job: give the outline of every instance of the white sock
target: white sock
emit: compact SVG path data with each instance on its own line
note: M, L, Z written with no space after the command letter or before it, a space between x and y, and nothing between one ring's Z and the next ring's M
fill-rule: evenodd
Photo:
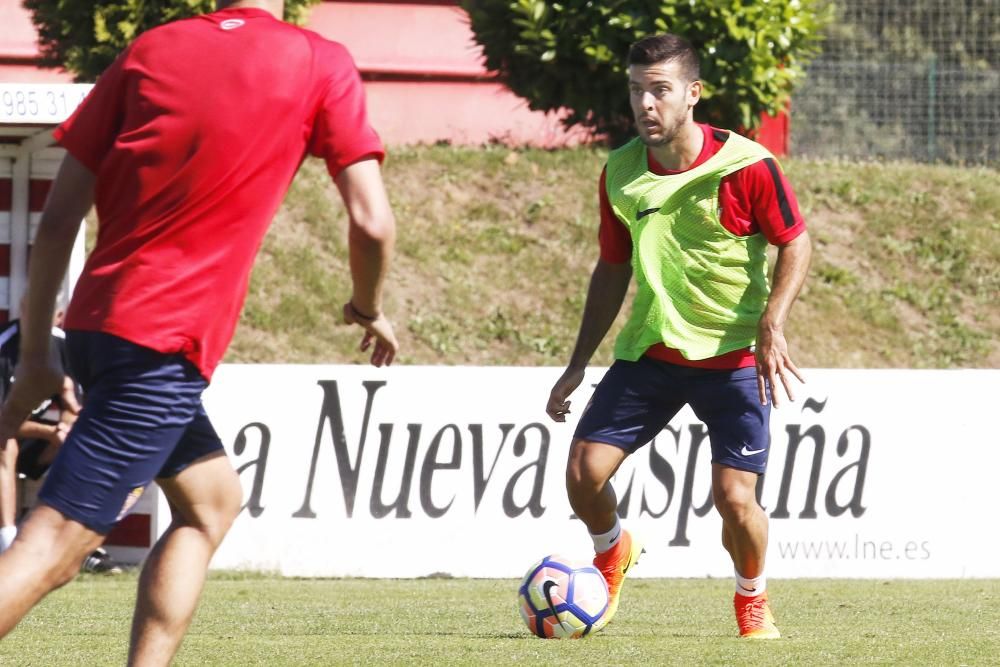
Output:
M621 540L622 530L618 517L616 516L614 525L609 531L599 534L590 534L593 541L595 552L598 554L603 553L611 549Z
M735 576L735 589L738 594L747 597L755 597L764 593L766 589L766 577L763 571L756 578L748 578L744 577L734 570Z
M16 526L4 526L0 528L0 553L7 550L13 542L17 534L18 530Z

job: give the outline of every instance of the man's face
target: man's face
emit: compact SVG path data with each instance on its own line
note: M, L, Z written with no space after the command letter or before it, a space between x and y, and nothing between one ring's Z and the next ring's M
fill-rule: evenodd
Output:
M690 117L690 109L697 103L701 93L701 81L687 81L675 59L650 65L629 65L629 80L630 102L639 136L646 145L652 147L664 146L670 144Z

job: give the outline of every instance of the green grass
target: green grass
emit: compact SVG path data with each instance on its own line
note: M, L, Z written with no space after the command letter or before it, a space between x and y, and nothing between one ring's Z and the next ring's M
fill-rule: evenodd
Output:
M597 179L607 152L593 147L555 151L426 146L391 149L384 171L399 229L396 260L390 278L387 305L402 346L398 362L409 364L563 365L574 343L590 272L597 257ZM784 160L815 244L812 272L789 321L787 333L794 358L801 367L999 367L1000 358L1000 173L994 169L899 163ZM344 208L322 165L312 160L304 166L266 240L253 277L245 312L226 362L357 363L364 359L356 350L360 332L339 326L340 307L349 294ZM610 364L613 331L594 357L594 364Z
M774 580L770 588L783 639L773 642L748 642L737 639L731 610L732 584L726 580L633 580L628 584L617 620L598 635L578 641L537 640L529 635L517 615L513 580L420 579L416 580L305 580L218 572L208 582L202 603L175 665L481 665L485 664L606 665L996 665L1000 655L1000 580L903 581L855 580ZM85 576L44 600L0 646L0 665L123 665L136 577L125 575L116 578Z

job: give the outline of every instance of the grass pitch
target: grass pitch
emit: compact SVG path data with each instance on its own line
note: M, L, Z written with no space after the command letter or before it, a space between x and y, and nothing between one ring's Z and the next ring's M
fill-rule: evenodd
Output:
M1000 580L907 581L855 580L774 580L769 588L783 639L768 643L738 640L731 606L732 586L728 580L629 580L617 619L600 634L577 641L540 640L529 635L516 612L514 580L423 579L419 580L306 580L216 572L208 582L200 608L174 665L511 665L515 664L576 665L1000 665ZM84 576L46 599L0 645L0 665L124 665L136 576L128 574L115 577Z

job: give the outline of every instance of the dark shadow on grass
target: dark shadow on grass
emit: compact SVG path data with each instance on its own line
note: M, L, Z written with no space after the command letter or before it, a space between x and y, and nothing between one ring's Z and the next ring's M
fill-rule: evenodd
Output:
M477 632L445 631L427 632L399 631L393 633L398 636L427 637L461 637L471 639L494 640L502 639L525 640L534 640L538 638L526 632L495 633ZM317 633L321 635L332 635L366 637L375 637L382 636L381 632L341 631L334 633Z

